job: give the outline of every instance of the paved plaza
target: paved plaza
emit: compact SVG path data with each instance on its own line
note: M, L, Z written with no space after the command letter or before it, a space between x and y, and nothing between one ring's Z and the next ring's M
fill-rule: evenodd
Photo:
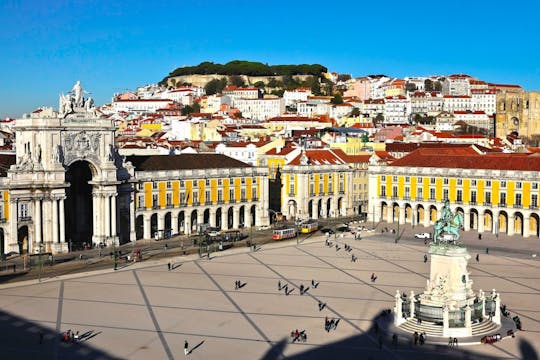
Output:
M341 249L326 246L322 234L296 241L278 242L264 245L255 252L241 247L213 255L211 259L200 259L195 255L172 258L173 270L167 270L167 259L133 264L115 271L107 270L58 278L0 285L0 346L4 359L184 359L184 341L188 340L191 359L354 359L488 359L537 359L540 352L540 265L538 259L527 255L499 252L481 253L479 263L472 258L469 264L474 291L497 289L512 315L520 315L524 330L515 337L490 345L461 346L457 349L433 345L413 346L410 339L401 338L396 349L386 336L381 347L372 326L374 319L385 309L393 307L396 290L422 292L429 277L429 264L422 259L427 248L421 241L395 241L392 237L371 233L370 237L355 241L351 235L336 239ZM59 342L59 334L69 329L79 332L81 340L77 345ZM308 341L291 343L290 332L295 329L306 331ZM337 328L327 332L324 327L325 317L339 320ZM278 282L292 292L288 295L278 289ZM301 285L309 288L303 296L298 292ZM369 281L372 273L378 275L375 282ZM345 243L353 248L347 253L343 247ZM235 281L240 281L243 286L235 290ZM315 289L311 283L312 279L319 283ZM353 253L357 258L356 262L350 261ZM319 302L327 304L319 311Z

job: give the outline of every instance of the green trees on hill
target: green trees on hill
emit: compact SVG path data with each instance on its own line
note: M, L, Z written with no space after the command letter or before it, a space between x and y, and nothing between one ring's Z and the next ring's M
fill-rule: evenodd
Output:
M195 66L187 66L175 69L170 73L168 77L185 75L202 74L236 75L258 76L295 75L309 75L318 76L322 73L327 72L327 68L321 65L317 64L283 65L269 65L258 62L254 62L238 60L234 60L225 64L216 64L212 62L203 62Z

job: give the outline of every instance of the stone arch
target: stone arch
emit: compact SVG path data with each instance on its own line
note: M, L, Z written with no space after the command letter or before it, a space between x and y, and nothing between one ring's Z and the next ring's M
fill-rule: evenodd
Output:
M245 218L245 207L246 206L242 205L239 210L239 218L238 222L240 228L241 227L245 226L246 223Z
M308 205L308 218L313 218L313 200L309 200Z
M514 226L513 233L516 234L523 236L524 233L523 228L524 223L523 218L524 220L523 214L520 212L516 212L513 214Z
M326 202L326 216L329 217L331 216L331 198L328 198Z
M529 234L533 234L538 237L539 235L540 237L540 219L539 215L535 213L531 213L529 220Z
M323 200L321 199L320 198L317 202L317 207L318 211L317 218L324 217L323 214L323 206L322 208Z
M19 254L23 255L29 253L30 249L29 233L28 226L25 225L18 228L17 233L17 241L19 250Z
M297 212L298 208L297 207L297 203L295 200L291 199L292 200L289 200L287 204L288 218L292 218L296 217ZM275 221L276 220L272 218L272 220L273 220Z
M405 223L409 223L412 224L413 222L413 212L411 204L407 203L404 205L405 211Z
M216 227L220 229L222 228L222 211L221 207L216 210L215 221Z
M156 235L158 235L158 217L156 213L155 213L151 215L150 222L150 232L151 238L156 238Z
M393 203L392 206L392 222L397 222L399 221L400 207L398 203Z
M479 215L477 210L475 209L471 209L470 212L469 225L469 229L473 230L477 230L478 228L478 223Z
M0 260L4 260L5 258L5 243L4 245L5 238L4 229L0 227Z
M185 213L184 211L180 211L178 215L177 224L178 228L178 232L179 234L183 234L185 231Z
M250 216L251 220L250 222L250 226L255 226L256 224L256 205L252 205L250 208Z
M336 216L343 216L345 215L343 211L343 198L341 197L339 197L337 203L337 212Z
M429 208L429 220L431 224L434 224L438 219L438 211L436 206L435 205L431 205Z
M193 210L191 213L190 234L191 233L197 233L199 232L198 225L198 212L197 210Z
M380 206L381 206L380 213L381 214L380 221L388 221L388 207L387 203L383 201Z
M135 227L136 239L142 239L144 236L144 216L142 215L138 215L136 218L135 223Z
M425 212L423 205L419 204L418 203L416 210L416 220L417 224L422 224L424 221L426 215Z
M203 224L209 224L210 222L210 208L209 210L208 208L204 210L203 215Z
M232 206L228 208L227 213L227 229L229 229L233 228L234 214L234 209Z
M164 234L163 234L165 238L170 238L172 234L172 216L171 212L167 212L165 215L164 220Z
M489 232L493 232L494 229L493 214L491 210L485 210L484 215L484 230Z
M92 180L98 175L98 170L90 161L77 160L70 163L67 168L65 175L65 181L71 185L66 188L66 198L64 203L65 209L64 213L65 225L65 237L68 242L71 242L72 249L82 248L83 243L91 244L94 233L94 211L99 210L94 208L93 191L94 185L91 184ZM110 217L116 221L115 217Z
M504 211L500 211L498 217L498 223L497 232L507 234L508 232L508 214Z

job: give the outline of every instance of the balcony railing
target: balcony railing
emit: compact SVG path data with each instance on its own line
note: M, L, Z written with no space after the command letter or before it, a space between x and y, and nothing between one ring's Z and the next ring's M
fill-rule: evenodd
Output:
M530 209L538 209L539 208L537 204L532 204L534 205L530 205L529 208Z
M31 221L32 219L32 217L30 216L22 216L18 218L18 221L24 222L27 221Z
M219 199L218 201L217 199L217 204L221 204L220 205L225 203L223 199Z
M484 201L483 206L491 206L491 202L485 202Z
M504 202L500 202L498 205L498 207L506 207L506 203Z
M456 200L456 204L463 204L463 201L461 200Z
M200 202L198 201L193 201L192 204L192 206L199 206L200 204Z
M513 208L521 208L522 206L522 204L515 204L514 203Z
M470 201L469 204L472 205L477 205L477 202L475 201Z

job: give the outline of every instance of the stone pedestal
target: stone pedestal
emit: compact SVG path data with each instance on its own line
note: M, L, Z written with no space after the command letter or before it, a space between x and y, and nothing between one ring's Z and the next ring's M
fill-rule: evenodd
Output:
M68 243L64 242L62 243L51 243L51 252L54 254L64 253L68 253L69 251L69 247Z

